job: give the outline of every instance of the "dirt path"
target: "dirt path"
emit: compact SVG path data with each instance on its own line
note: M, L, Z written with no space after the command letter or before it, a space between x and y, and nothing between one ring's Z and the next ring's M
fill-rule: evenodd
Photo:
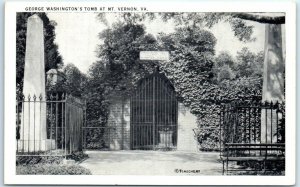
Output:
M142 151L88 151L86 152L90 157L79 165L87 168L91 170L92 174L97 175L222 175L222 165L219 159L219 153L194 153L178 152Z

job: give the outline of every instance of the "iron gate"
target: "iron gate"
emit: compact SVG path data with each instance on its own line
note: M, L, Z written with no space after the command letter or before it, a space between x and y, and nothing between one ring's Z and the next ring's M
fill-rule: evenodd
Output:
M131 149L152 150L160 149L167 150L176 149L177 140L178 104L174 88L169 81L164 75L157 72L139 82L137 90L132 94L130 107L131 106Z
M82 151L82 126L84 126L85 118L86 104L84 100L66 94L50 93L46 98L41 95L38 97L35 95L31 97L30 95L17 98L16 107L16 156L66 156L78 151Z

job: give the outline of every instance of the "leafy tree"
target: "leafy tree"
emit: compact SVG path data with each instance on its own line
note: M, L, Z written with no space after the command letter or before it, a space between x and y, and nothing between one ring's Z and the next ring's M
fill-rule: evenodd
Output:
M64 67L63 72L65 76L65 82L64 80L65 89L67 93L72 95L76 97L81 97L83 94L83 90L85 85L86 77L74 64L71 63Z
M138 12L140 13L132 12L125 12L121 14L117 13L98 13L97 18L100 22L107 26L109 26L108 20L107 20L106 16L107 14L114 15L117 19L120 22L125 23L129 25L137 25L137 24L141 25L147 20L151 21L157 18L158 13L146 12Z
M227 65L231 68L233 68L235 61L234 63L234 58L227 52L226 51L222 51L222 53L221 51L217 57L216 56L215 62L215 66L217 67L221 67L225 65Z
M17 13L16 37L16 74L17 92L17 96L21 96L23 88L24 69L25 59L26 41L27 21L28 17L34 14L38 14L41 19L43 20L44 32L45 59L45 72L52 68L56 68L62 66L63 62L62 63L62 58L58 51L58 46L54 43L55 37L55 29L56 23L52 21L51 22L45 13L21 12L23 13Z
M154 65L151 62L147 63L139 63L139 52L143 50L155 50L157 47L157 43L155 38L151 34L146 34L144 26L139 24L130 24L126 23L118 22L110 28L105 30L99 34L99 38L104 40L104 45L99 45L98 52L98 56L101 60L100 64L101 63L105 63L106 67L109 72L108 80L113 89L120 90L126 90L130 91L134 86L135 82L144 75L148 73Z
M104 63L100 62L95 62L90 68L88 74L88 78L85 85L84 94L87 100L87 118L88 124L89 126L93 126L95 125L90 123L96 120L97 124L99 121L101 125L105 125L107 121L108 109L109 104L107 99L104 97L112 90L108 89L110 85L109 84L106 80L109 76Z
M247 48L242 48L242 50L237 53L237 62L236 69L238 78L239 77L245 76L246 77L257 76L262 77L263 69L263 52L259 52L258 54L253 53Z
M215 58L214 67L213 65L214 81L215 81L219 82L224 79L228 79L230 80L236 77L234 70L235 61L231 55L227 52L223 51Z
M143 50L155 50L158 46L156 39L151 34L146 34L144 25L138 24L133 21L127 21L121 22L121 21L112 25L112 27L106 29L99 34L99 39L103 40L103 44L98 46L98 56L100 60L94 63L90 68L88 74L88 79L85 86L85 95L87 99L87 120L91 122L95 120L97 124L105 125L108 117L108 108L110 99L115 95L128 96L134 90L138 80L154 71L156 62L149 61L142 64L139 59L139 52ZM129 20L129 17L125 19Z
M201 28L211 28L216 24L221 22L225 22L229 23L235 36L240 40L244 42L251 41L255 40L255 38L252 38L253 28L253 26L247 24L245 21L238 18L232 16L232 14L228 13L183 13L179 12L175 13L174 12L170 13L165 13L161 14L161 16L164 21L173 20L175 24L175 25L179 26L183 25L187 26L191 26Z
M233 71L229 66L230 65L223 65L219 70L218 76L217 78L218 82L221 82L223 80L232 80L235 76L234 72Z
M46 86L48 92L51 93L62 93L69 94L76 97L80 97L79 98L84 96L84 90L87 78L86 75L81 72L74 64L71 63L64 67L62 71L59 71L59 75L63 78L58 80L54 86L51 81L52 80L48 80Z
M245 47L238 51L237 54L236 58L234 58L227 52L221 52L215 59L214 68L213 68L215 78L219 84L221 80L226 79L233 80L231 79L242 77L261 77L262 79L263 67L263 52L259 52L256 54L252 52L246 47Z
M253 25L249 24L245 21L252 21L264 24L285 24L285 16L277 16L279 15L272 16L256 13L242 13L224 12L212 13L214 12L206 13L190 13L172 12L169 13L164 13L160 14L161 18L165 21L173 20L177 26L184 25L193 25L194 27L205 28L210 28L217 24L221 22L225 22L229 23L234 34L240 41L247 42L255 40L252 36L253 32Z

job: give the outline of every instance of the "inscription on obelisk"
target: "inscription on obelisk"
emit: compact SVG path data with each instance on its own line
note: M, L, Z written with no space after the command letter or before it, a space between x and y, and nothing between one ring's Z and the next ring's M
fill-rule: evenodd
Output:
M25 152L34 152L47 150L47 146L46 117L46 103L41 101L40 96L42 96L42 101L45 101L45 75L44 52L44 41L43 26L43 22L39 16L35 14L28 18L27 26L26 47L25 59L24 76L23 93L25 97L25 101L23 104L22 112L23 114L21 125L20 134L20 141L18 147L22 149Z

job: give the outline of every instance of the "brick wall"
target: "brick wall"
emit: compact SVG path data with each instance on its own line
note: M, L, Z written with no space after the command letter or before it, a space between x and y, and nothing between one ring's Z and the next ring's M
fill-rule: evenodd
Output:
M197 117L190 113L190 112L189 108L185 107L182 103L179 103L178 108L178 135L177 146L177 150L182 151L191 151L193 152L198 151L198 147L197 142L194 135L193 129L197 128L196 118Z
M113 98L115 99L111 100L110 110L108 123L108 127L110 127L110 133L109 141L110 149L113 150L129 150L130 148L130 103L129 99L125 100L121 98Z
M112 127L110 135L110 150L130 150L130 100L128 99L124 100L120 99L113 99L110 106L110 111L108 125L110 127ZM189 109L183 105L184 104L179 103L178 108L178 131L177 150L182 151L190 151L194 152L198 150L197 142L194 135L193 128L197 128L196 117L190 113Z

